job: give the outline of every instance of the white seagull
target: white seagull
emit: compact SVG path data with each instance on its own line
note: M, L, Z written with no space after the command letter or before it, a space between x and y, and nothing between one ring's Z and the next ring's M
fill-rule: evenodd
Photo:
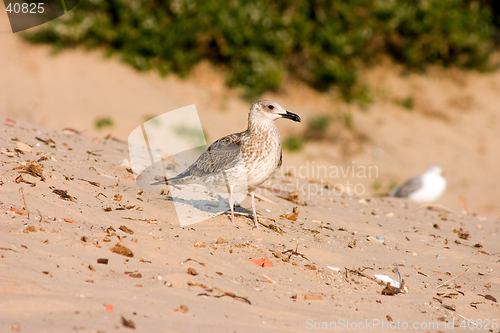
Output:
M425 173L419 176L414 177L410 179L401 186L393 189L388 196L397 197L408 198L419 204L428 203L432 203L438 200L443 194L447 185L446 179L442 175L443 169L436 165L434 165L429 167Z
M298 122L302 121L298 115L287 111L275 102L263 99L254 102L251 106L248 116L248 127L245 131L229 135L214 142L202 153L196 161L183 172L172 178L152 183L152 185L163 184L174 185L199 184L203 185L212 192L220 192L225 191L229 192L229 201L231 213L231 221L234 227L238 227L234 220L234 201L233 196L234 192L248 191L251 197L254 225L258 228L254 194L255 189L268 179L282 163L282 154L280 137L275 123L275 119L284 118Z

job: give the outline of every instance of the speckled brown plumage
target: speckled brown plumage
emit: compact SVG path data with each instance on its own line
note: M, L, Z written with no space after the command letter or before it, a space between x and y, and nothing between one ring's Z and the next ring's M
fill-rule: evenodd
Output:
M202 153L198 159L181 174L167 180L169 185L201 184L207 187L212 192L228 191L230 195L231 219L234 226L233 192L247 191L251 194L255 225L257 228L257 218L254 199L254 190L270 177L276 169L280 167L282 162L282 156L280 136L274 121L279 118L286 118L300 122L300 117L283 109L279 104L268 100L258 100L252 104L249 113L247 130L224 137L211 144L207 150ZM165 182L156 182L160 184Z

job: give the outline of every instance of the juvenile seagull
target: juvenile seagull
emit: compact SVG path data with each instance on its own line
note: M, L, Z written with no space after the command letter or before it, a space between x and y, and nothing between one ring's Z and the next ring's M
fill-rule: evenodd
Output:
M434 165L429 167L425 173L419 176L413 177L401 186L394 189L390 192L389 196L394 197L399 197L408 198L419 204L426 203L431 203L437 201L443 194L446 188L447 183L445 178L442 175L442 168L438 166Z
M220 192L225 191L229 192L229 200L231 215L231 221L234 227L238 228L234 220L234 204L233 193L247 190L251 197L254 226L258 228L254 194L255 189L270 177L276 169L282 165L282 153L279 133L275 123L275 119L284 118L298 122L302 121L298 115L287 111L278 104L269 100L258 100L251 105L248 116L248 127L245 131L229 135L214 142L200 155L196 161L183 172L172 178L156 182L151 185L163 184L174 185L199 184L203 185L213 192Z

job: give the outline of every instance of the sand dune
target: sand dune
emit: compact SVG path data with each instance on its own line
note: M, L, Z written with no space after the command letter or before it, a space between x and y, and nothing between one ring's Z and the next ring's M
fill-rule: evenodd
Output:
M226 214L184 228L180 227L171 201L158 190L140 190L123 162L128 156L126 144L112 139L98 139L82 134L70 135L22 121L0 124L0 219L1 227L0 268L2 300L0 304L0 331L65 332L73 330L91 332L127 331L126 324L144 332L302 331L335 323L341 331L352 331L354 326L367 325L380 332L387 325L417 325L413 331L448 331L450 327L464 325L464 318L490 324L498 315L498 298L500 294L498 233L500 222L497 218L474 216L422 209L404 199L368 198L330 193L298 195L304 207L265 191L261 194L270 201L259 202L258 211L264 224L260 229L240 230L232 227ZM383 295L384 283L375 279L376 273L399 281L394 265L399 267L407 291L391 296ZM293 178L283 176L271 180L266 186L294 182ZM272 267L261 267L247 260L264 258L271 262ZM251 218L239 216L237 224L252 224ZM251 207L247 198L238 210L245 212ZM313 183L300 180L305 189L313 189ZM292 207L298 207L299 212L291 215Z
M334 92L320 93L288 78L280 91L263 95L302 117L302 125L277 122L282 137L303 136L309 119L326 114L334 119L323 140L309 142L297 153L283 152L283 169L263 187L297 189L297 196L260 189L265 200L256 204L263 223L260 229L234 230L226 214L184 228L180 226L173 202L159 190L141 190L124 160L129 158L126 140L130 132L146 119L194 103L209 141L246 128L249 102L241 99L241 90L226 88L222 70L202 62L185 80L172 75L162 80L156 73L139 73L114 58L105 59L100 51L69 50L53 57L49 46L33 46L8 33L1 33L0 62L0 332L103 332L136 330L143 332L300 332L322 327L348 331L364 328L381 331L389 325L425 332L448 331L474 327L498 330L499 273L500 187L498 172L500 72L482 74L448 69L431 68L426 74L409 74L395 64L385 63L362 71L362 81L368 84L373 102L366 108L341 101ZM393 184L422 173L432 163L444 168L449 186L433 211L408 201L378 197ZM408 290L392 296L382 295L386 285L374 276L383 274L397 281L396 263ZM96 118L109 117L115 125L101 130L95 127ZM237 210L247 214L251 204L248 197ZM240 214L236 223L252 225L251 218ZM0 31L9 23L0 14ZM79 134L62 132L67 127L77 129ZM410 98L413 108L403 106ZM362 169L373 173L360 175Z

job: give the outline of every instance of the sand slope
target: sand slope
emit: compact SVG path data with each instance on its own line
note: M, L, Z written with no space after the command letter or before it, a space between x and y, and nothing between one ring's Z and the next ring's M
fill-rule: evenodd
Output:
M304 121L298 124L283 120L276 122L283 138L294 136L302 137L307 128L308 121L320 115L330 116L333 120L324 140L317 142L309 141L299 153L289 154L286 165L298 168L308 163L327 167L374 166L378 168L378 177L349 179L364 186L366 196L388 191L391 185L400 184L411 177L423 173L429 165L438 164L445 170L449 188L439 202L459 212L465 209L458 198L462 197L470 211L500 217L500 209L496 199L500 191L500 182L498 175L500 138L499 134L500 72L480 73L432 68L425 74L408 74L400 67L387 62L361 72L361 82L368 85L373 103L364 108L355 103L346 105L334 92L319 93L287 77L280 91L262 96L276 101L285 108L300 115ZM241 90L227 88L224 83L224 71L204 63L197 66L188 78L184 79L171 75L163 79L154 72L140 73L113 57L106 60L100 50L89 53L79 49L66 51L56 56L51 55L51 46L35 46L24 42L14 34L0 34L2 49L0 53L0 115L28 121L52 128L72 127L92 135L106 136L109 132L125 141L131 131L147 119L195 103L204 130L210 141L247 128L247 114L251 101L241 100ZM100 130L95 127L97 119L109 118L114 126ZM413 110L402 107L402 101L409 98L414 102ZM350 119L350 128L345 125L346 119ZM339 179L326 179L333 183Z
M0 244L0 331L43 332L126 332L121 317L133 321L138 332L252 332L305 331L317 322L367 322L376 323L405 322L428 327L409 331L451 331L443 325L461 325L463 318L488 320L498 318L500 293L498 236L500 227L498 218L462 215L419 209L411 202L394 199L369 199L329 193L298 197L308 205L299 206L268 192L261 193L274 203L259 201L257 205L263 223L280 227L283 233L265 227L249 230L233 229L226 214L185 228L179 226L171 201L158 190L142 190L135 185L133 176L120 161L128 157L126 144L112 139L96 139L83 134L66 135L60 129L50 130L34 124L19 121L0 125ZM384 274L397 280L394 264L398 265L409 291L393 296L380 295L384 287L370 279L376 274ZM45 179L18 171L33 161L39 161ZM133 258L110 251L118 243L133 251ZM246 259L268 257L273 267L260 267ZM295 206L300 210L296 221L280 218ZM34 150L23 154L15 150L20 141ZM271 180L267 186L295 180L281 177ZM467 270L466 274L438 288L439 284ZM64 190L71 198L63 199L53 190ZM369 236L384 236L385 244L377 243ZM237 223L251 225L250 218L239 217ZM305 299L307 294L320 296L323 300ZM250 207L248 198L242 204L241 212ZM100 258L109 259L107 264L98 264ZM300 183L309 189L315 183ZM430 329L430 321L439 325Z

